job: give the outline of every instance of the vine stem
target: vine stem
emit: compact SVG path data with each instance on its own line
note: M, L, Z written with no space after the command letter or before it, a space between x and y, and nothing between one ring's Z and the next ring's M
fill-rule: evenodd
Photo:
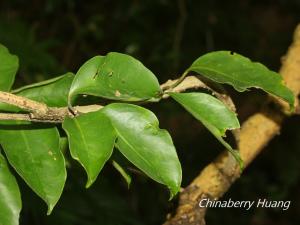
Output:
M53 123L62 123L66 116L73 117L79 115L77 114L92 112L99 110L104 107L101 105L75 106L70 111L70 107L50 107L43 103L32 100L25 97L19 96L11 93L5 92L0 91L0 102L5 103L15 106L28 113L0 113L0 120L15 120L36 122ZM183 92L188 89L208 88L205 84L200 81L197 77L193 76L189 76L187 77L183 76L178 79L174 80L169 80L165 83L161 85L162 90L165 90L162 99L169 98L168 91L177 92Z
M31 100L27 98L20 96L15 95L7 92L4 92L0 91L0 102L6 103L12 105L19 107L21 109L28 111L33 112L37 114L43 114L47 113L48 109L47 105L46 104Z
M171 90L175 88L181 83L183 82L186 77L188 73L188 70L186 71L181 75L179 79L177 79L172 82L171 82L167 85L162 85L162 90Z

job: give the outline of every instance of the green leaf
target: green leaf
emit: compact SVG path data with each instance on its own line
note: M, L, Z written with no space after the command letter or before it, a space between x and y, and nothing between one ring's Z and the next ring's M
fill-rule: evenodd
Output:
M71 84L74 78L74 74L72 73L67 73L63 75L50 80L45 81L32 85L25 87L18 91L14 91L14 94L20 95L36 101L42 102L46 104L51 107L62 107L67 106L67 102L69 90L70 90Z
M160 97L162 92L157 79L153 73L140 62L131 56L115 52L111 52L105 56L97 56L92 58L82 65L77 73L70 89L69 100L73 102L75 95L84 94L96 96L114 100L131 101L142 101L146 100L151 101L157 101Z
M42 102L52 107L62 107L67 106L68 95L71 84L74 78L74 73L67 73L63 75L49 80L48 80L33 84L25 86L19 89L12 91L14 94L25 97L37 101ZM0 103L0 110L6 111L17 112L21 110L17 107L4 103Z
M21 197L19 189L17 182L15 178L11 173L9 169L6 161L2 154L0 152L0 224L3 225L18 225L19 223L19 216L22 206Z
M53 208L59 199L63 190L66 178L65 162L59 147L59 134L56 127L44 127L41 125L36 125L23 122L1 122L0 129L0 142L5 152L9 162L17 172L33 190L36 193L48 204L48 214L50 214Z
M116 103L106 106L102 111L110 118L118 136L116 146L126 158L150 177L156 181L169 187L172 197L179 191L181 183L182 174L180 162L179 162L176 151L171 138L168 132L159 128L158 120L152 112L139 106L123 103Z
M106 162L110 157L112 153L116 137L116 132L112 126L110 120L100 111L80 115L74 118L66 118L63 123L63 128L66 132L68 136L69 141L69 145L72 157L76 160L83 166L86 171L88 176L88 180L86 186L87 187L91 186L96 179L101 170Z
M69 148L68 138L66 137L60 137L59 143L60 147L60 150L64 155L66 152Z
M3 91L9 91L11 88L14 82L15 76L19 66L19 61L17 56L10 54L7 48L0 44L0 90Z
M188 72L193 71L214 81L220 83L225 83L233 86L236 90L241 92L246 90L252 87L261 89L269 93L279 97L285 100L289 103L291 108L295 107L294 106L294 96L291 90L284 86L282 78L279 74L270 70L266 67L260 63L252 62L247 58L241 55L227 51L218 51L206 54L198 58L190 67L185 74Z
M169 93L170 96L179 103L189 112L205 126L235 157L242 167L242 162L238 154L222 137L224 137L226 130L236 129L240 127L239 122L234 112L233 112L224 104L219 100L212 96L208 94L202 93Z
M129 188L131 184L132 179L131 177L121 165L115 161L113 161L112 164L115 169L119 172L126 182L128 187Z

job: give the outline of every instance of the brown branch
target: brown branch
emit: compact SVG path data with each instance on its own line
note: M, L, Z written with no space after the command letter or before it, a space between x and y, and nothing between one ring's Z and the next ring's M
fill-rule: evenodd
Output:
M180 193L179 200L179 204L177 209L175 215L169 217L163 225L205 225L205 218L206 208L200 208L198 204L200 200L205 198L216 199L220 198L240 176L239 168L228 151L223 151L213 162L206 166L194 180ZM238 147L240 151L241 157L247 167L262 150L274 136L278 134L280 130L281 124L286 115L278 110L274 110L267 103L259 113L255 114L249 118L242 125L239 137ZM293 42L282 62L283 64L280 72L283 76L287 86L294 92L295 96L298 96L300 92L300 25L296 28ZM284 109L288 108L287 104L280 100L276 100ZM296 102L296 108L300 108L298 99Z
M161 85L161 89L164 90L164 94L162 98L164 99L169 98L168 92L178 92L176 93L184 92L189 89L205 89L209 91L225 104L233 111L235 112L236 110L235 106L230 96L226 94L217 92L208 86L200 80L195 76L186 76L176 87L172 88L181 78L173 80L169 80L163 84Z
M0 91L0 102L1 102L16 106L24 110L37 113L38 114L44 114L47 112L48 108L46 104L31 100L27 98L25 98L21 96L17 96L13 94L5 92Z
M173 88L171 88L173 85L177 83L180 78L178 79L173 80L169 80L163 84L162 83L161 88L166 94L163 95L164 100L170 96L167 93L171 91L173 92L177 92L178 93L183 92L189 89L197 89L201 88L211 90L209 87L196 77L194 76L186 76L184 80L175 87Z
M31 121L32 119L29 114L20 114L4 113L0 113L0 120L18 120L27 121Z
M25 114L23 113L0 113L0 121L2 120L6 120L11 121L9 120L28 121L34 122L49 123L62 123L65 117L67 116L72 117L74 116L69 110L67 107L62 107L58 108L54 107L47 107L47 111L44 113L35 113L33 112ZM74 107L74 109L78 114L84 113L93 112L101 109L104 106L98 105L90 105L86 106L78 106Z
M26 111L30 112L26 114L12 113L0 113L0 120L16 120L37 122L54 123L61 123L66 116L75 116L69 111L68 107L59 107L61 108L53 107L49 107L45 104L20 96L5 92L0 92L0 102L1 102L16 106ZM168 88L173 84L177 82L177 80L170 80L160 86L166 92L170 91L175 92L183 92L189 89L208 88L207 86L194 76L188 76L177 86L172 89ZM96 111L104 107L100 105L89 105L87 106L79 106L73 107L74 112L79 113L86 113ZM164 94L163 99L170 97L168 94Z

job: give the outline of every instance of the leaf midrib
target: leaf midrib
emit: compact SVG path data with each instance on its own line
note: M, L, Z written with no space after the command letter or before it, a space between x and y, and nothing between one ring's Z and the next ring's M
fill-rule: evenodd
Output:
M257 86L252 86L250 82L243 80L242 81L237 79L234 78L236 77L228 76L226 73L218 71L219 70L215 70L208 67L200 66L193 66L188 69L189 70L194 71L194 69L198 69L200 70L202 69L207 70L211 72L218 73L224 76L225 77L230 78L235 82L244 83L248 86L247 87L255 87ZM232 82L226 82L224 83L228 83L232 84ZM210 78L214 80L216 79ZM246 88L241 88L244 89ZM195 72L197 72L196 70Z
M24 142L26 149L30 151L25 151L28 153L29 157L34 165L36 163L32 154L31 153L29 144L25 134L24 130L20 130L21 136ZM47 196L47 194L44 190L44 187L39 177L39 173L37 171L34 166L32 168L39 184L42 188L41 187L41 191L40 195L42 198L43 199L49 204L49 202L47 198L44 199L43 195ZM33 188L26 180L21 174L20 175L26 182L29 186ZM40 192L36 190L38 194ZM19 170L15 168L17 171Z
M156 167L154 166L153 165L153 164L147 160L137 151L135 149L126 139L125 137L124 139L124 136L120 134L121 133L117 130L119 129L115 129L119 137L121 137L124 142L140 157L149 167L154 168ZM161 181L158 181L159 183L163 182L164 178L163 180L161 176L155 169L153 170L157 176Z
M88 148L89 150L88 146L84 133L81 128L81 127L76 118L74 118L74 123L79 132L80 137L81 136L83 144L87 154L86 154L88 162L90 162L90 157L88 153ZM79 156L77 152L76 153L77 157L75 157L78 162L84 167L88 175L89 176L90 176L89 174L90 172L88 168L83 164L79 158Z

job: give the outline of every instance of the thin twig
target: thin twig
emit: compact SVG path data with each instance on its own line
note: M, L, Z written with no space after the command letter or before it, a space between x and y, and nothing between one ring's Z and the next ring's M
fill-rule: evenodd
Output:
M25 114L13 113L0 113L0 120L16 120L37 122L52 123L61 123L67 115L68 116L73 117L74 115L69 109L68 107L49 107L45 104L20 96L5 92L0 92L0 102L6 103L12 105L19 107L19 108L29 112L30 113ZM160 86L163 89L168 89L164 92L183 92L189 89L193 89L204 88L209 89L209 87L207 86L194 76L188 76L177 86L173 88L168 88L174 85L173 84L178 82L178 80L170 80ZM104 106L98 105L90 105L86 106L76 106L72 109L77 113L75 115L84 113L93 112L99 110ZM169 98L169 94L163 95L163 99Z
M165 94L163 95L163 99L165 99L169 97L168 92L174 92L178 93L183 92L189 89L197 89L201 88L209 90L211 90L208 86L196 77L194 76L187 76L189 77L185 77L185 79L175 87L173 89L172 87L177 83L180 78L178 79L173 80L169 80L163 84L161 86L162 90L164 90Z
M0 91L0 102L1 102L16 106L24 110L37 113L38 114L43 114L47 113L48 108L46 104L31 100L27 98L20 96L15 95L10 93Z
M0 120L15 120L28 121L32 121L32 119L29 114L22 114L6 113L0 113Z
M166 91L163 92L165 93L162 98L165 99L169 97L168 92L174 92L179 93L184 92L189 89L205 89L209 91L226 105L234 112L236 111L236 108L230 96L226 94L220 93L214 90L199 79L195 76L187 76L179 83L179 81L181 78L174 80L169 80L165 83L161 85L161 88ZM171 87L176 86L173 88Z
M54 107L48 107L47 113L43 114L27 113L28 114L20 113L0 113L0 121L3 120L7 120L28 121L35 122L48 123L62 123L64 119L66 116L73 117L75 116L69 111L68 107L62 107L58 108ZM73 108L79 113L77 114L92 112L100 110L100 109L104 107L100 105L90 105L86 106L77 106Z

